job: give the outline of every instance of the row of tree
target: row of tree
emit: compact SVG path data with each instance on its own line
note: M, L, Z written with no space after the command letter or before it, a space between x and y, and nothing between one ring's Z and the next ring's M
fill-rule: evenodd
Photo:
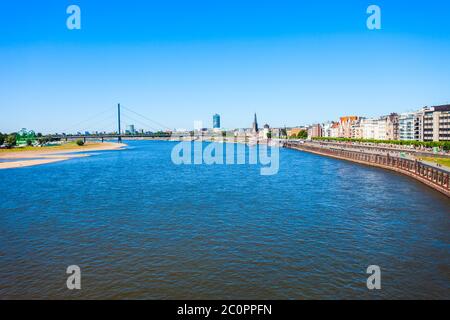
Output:
M4 134L0 132L0 146L5 145L8 147L11 147L16 146L17 142L18 133L16 133ZM36 138L37 142L41 145L43 145L49 142L61 139L57 139L43 136L40 132L36 135L37 139ZM27 145L32 145L33 141L30 139L31 140L27 140Z
M415 141L397 140L387 140L365 139L343 138L320 137L313 138L313 140L345 142L371 143L374 144L389 144L394 145L413 146L417 148L423 147L426 148L434 148L436 147L448 151L450 150L450 142L434 142L436 141L430 142Z
M4 134L0 132L0 146L5 144L10 146L14 146L16 143L16 141L17 133L5 134Z

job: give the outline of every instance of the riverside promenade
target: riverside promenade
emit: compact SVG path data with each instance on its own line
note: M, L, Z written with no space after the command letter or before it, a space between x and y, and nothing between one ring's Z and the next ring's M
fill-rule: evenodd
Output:
M382 168L404 174L421 182L445 195L450 198L450 170L423 162L410 155L406 157L402 155L400 151L389 150L377 151L360 146L357 150L353 148L347 148L344 146L328 145L323 143L311 142L289 141L284 143L284 147L330 157Z

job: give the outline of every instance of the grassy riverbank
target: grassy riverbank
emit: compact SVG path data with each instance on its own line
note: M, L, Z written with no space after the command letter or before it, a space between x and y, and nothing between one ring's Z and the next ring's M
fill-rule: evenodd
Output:
M423 158L420 158L426 161L438 164L448 168L450 168L450 159L448 158L440 158L427 157Z

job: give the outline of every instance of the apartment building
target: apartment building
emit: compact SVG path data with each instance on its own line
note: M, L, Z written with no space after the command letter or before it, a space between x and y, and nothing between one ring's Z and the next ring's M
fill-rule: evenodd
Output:
M362 139L364 136L363 129L364 125L363 121L367 118L363 118L361 117L357 119L359 120L354 121L354 122L352 125L352 138L355 139Z
M399 140L408 141L412 141L416 140L415 137L415 129L416 113L412 112L407 112L409 113L403 113L399 115Z
M340 124L339 122L335 122L331 125L330 132L330 137L334 138L338 138L339 136L340 128Z
M393 113L387 116L386 117L386 139L384 140L399 140L399 117L397 113Z
M322 136L325 137L332 137L332 128L335 123L336 122L329 121L322 124Z
M315 124L309 127L308 128L308 138L311 138L322 137L322 126L319 124Z
M423 132L422 141L450 141L450 105L441 105L443 106L426 107L421 111L423 122Z
M353 127L360 117L356 116L346 116L340 118L339 135L339 137L346 138L354 138L355 134L354 129Z

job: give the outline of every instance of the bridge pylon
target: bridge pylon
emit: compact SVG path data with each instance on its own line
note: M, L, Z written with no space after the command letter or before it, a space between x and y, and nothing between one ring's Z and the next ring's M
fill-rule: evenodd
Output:
M121 143L122 142L121 131L121 107L119 102L118 107L118 143Z

